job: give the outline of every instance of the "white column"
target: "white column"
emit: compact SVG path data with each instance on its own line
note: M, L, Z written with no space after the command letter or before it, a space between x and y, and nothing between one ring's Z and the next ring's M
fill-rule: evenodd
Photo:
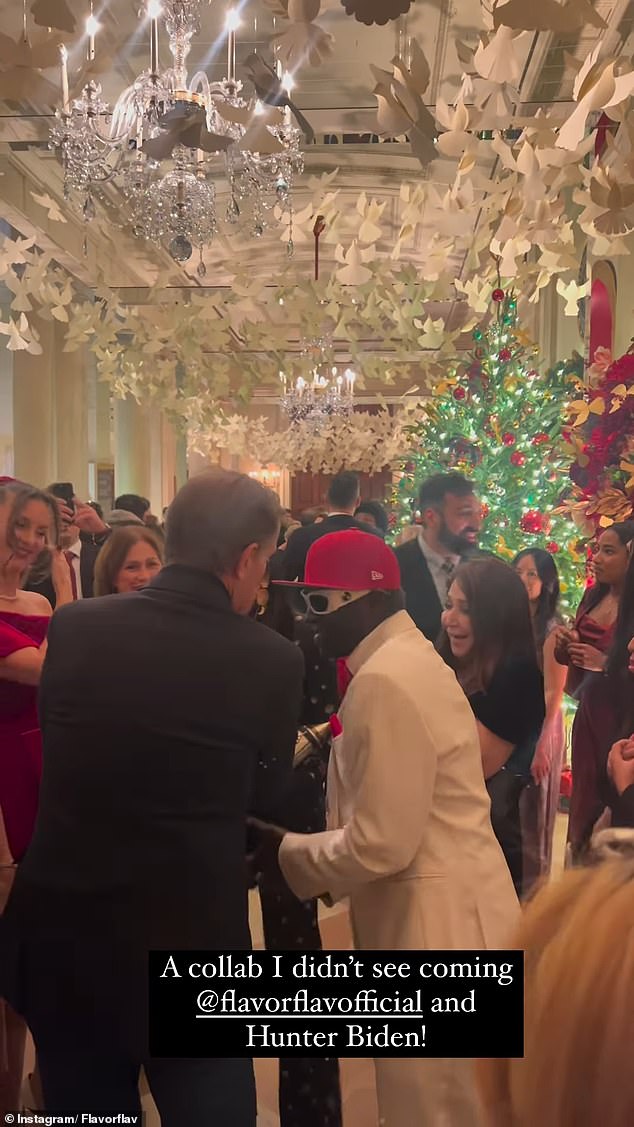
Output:
M31 313L30 318L38 330L43 350L42 355L34 356L23 350L14 353L13 375L14 472L16 477L42 487L46 486L56 479L56 441L54 422L54 356L55 331L53 323L40 320Z
M151 457L148 409L138 405L133 399L115 400L114 422L115 444L115 495L126 493L135 493L149 498L151 490Z
M59 481L71 481L74 485L77 496L82 499L88 497L89 490L88 421L88 370L89 360L88 351L84 346L74 352L66 353L62 351L64 343L66 326L54 323L54 379L55 413L56 465L55 479Z

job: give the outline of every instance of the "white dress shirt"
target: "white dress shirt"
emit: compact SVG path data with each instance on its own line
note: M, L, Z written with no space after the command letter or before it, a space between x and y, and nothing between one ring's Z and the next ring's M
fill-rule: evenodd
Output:
M425 538L424 529L420 529L418 536L418 540L421 551L425 559L438 594L441 605L444 609L446 601L448 588L450 584L452 571L456 569L461 561L461 556L448 553L441 555L429 546Z

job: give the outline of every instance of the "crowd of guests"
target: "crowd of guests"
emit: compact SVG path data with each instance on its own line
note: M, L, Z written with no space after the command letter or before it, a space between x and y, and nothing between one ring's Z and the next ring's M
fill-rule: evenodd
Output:
M344 471L331 480L326 506L293 519L268 489L241 474L214 471L189 480L159 524L145 498L125 494L106 517L62 482L45 489L0 479L0 906L6 902L0 935L0 1112L19 1108L26 1022L34 1037L45 1110L136 1111L142 1066L165 1127L187 1124L255 1125L255 1093L251 1063L243 1060L158 1060L149 1056L145 960L149 948L248 949L247 889L257 883L268 949L320 949L317 904L348 899L355 945L361 949L493 948L506 946L519 918L519 901L533 896L517 939L528 954L527 1060L482 1070L485 1111L467 1060L376 1060L379 1113L384 1126L521 1127L532 1122L550 996L544 985L544 959L555 967L570 911L581 925L600 901L616 913L623 859L569 875L560 891L535 891L549 874L566 738L562 712L565 692L579 702L572 734L573 787L568 837L571 861L591 859L598 827L618 829L634 826L634 522L603 530L594 557L594 578L570 627L561 618L556 560L536 544L506 563L478 549L483 510L470 482L458 474L436 475L419 487L420 526L394 553L387 545L388 515L380 501L361 501L358 476ZM343 1119L336 1058L280 1060L281 1127L339 1127ZM595 1120L562 1089L558 1127L595 1127ZM607 1127L634 1123L631 1086L612 1101ZM572 1040L581 1017L573 1005L566 1027ZM300 732L305 750L292 768Z

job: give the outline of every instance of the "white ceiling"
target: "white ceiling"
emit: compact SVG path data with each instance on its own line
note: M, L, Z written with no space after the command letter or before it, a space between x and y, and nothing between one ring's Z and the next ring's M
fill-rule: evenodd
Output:
M297 211L309 204L314 190L308 179L339 169L333 188L339 188L338 211L353 210L362 191L386 203L380 251L389 253L400 225L397 202L401 184L426 179L445 187L453 181L456 163L438 159L424 171L406 144L349 143L344 136L370 134L375 129L376 107L370 63L386 68L398 50L406 51L408 38L418 39L431 65L431 82L424 101L433 107L438 95L450 104L460 86L462 69L456 52L455 39L474 45L486 22L479 0L414 0L409 15L383 27L366 27L347 15L338 0L324 0L318 23L335 37L334 55L319 68L304 67L296 76L295 100L315 128L316 142L306 153L306 171L294 193ZM86 226L77 210L64 203L61 169L57 156L45 147L52 114L47 106L0 104L0 207L5 220L26 234L38 229L40 239L73 274L90 284L98 268L107 284L122 287L131 300L143 298L138 289L152 284L160 268L171 267L171 285L201 286L195 271L197 258L182 268L175 267L164 248L145 245L112 224L118 213L116 193L111 193L112 211L99 211L98 221ZM582 33L564 38L545 33L525 33L517 47L523 67L517 116L532 116L539 105L570 104L571 78L564 68L564 49L584 59L601 33L589 26ZM148 63L147 31L137 19L141 0L96 0L95 11L103 26L97 37L97 55L106 65L101 80L105 96L112 100ZM237 261L273 285L286 267L285 233L273 227L260 240L219 237L206 254L204 287L223 286ZM195 39L189 59L190 73L203 66L213 81L226 72L223 28L226 5L215 2L205 9L201 34ZM238 34L237 71L240 78L241 60L255 48L271 59L268 42L276 27L271 10L260 0L250 0L242 6L243 25ZM595 6L610 26L606 36L621 44L632 35L632 4L624 0L596 0ZM64 206L70 222L51 224L30 195L31 189L49 193ZM17 0L0 0L0 28L16 38L21 34L22 4ZM403 260L418 263L435 231L423 222L414 245L407 248ZM312 270L312 243L297 237L293 269L306 275ZM68 0L81 28L88 9L87 0ZM81 38L71 52L71 62L80 63L87 44ZM459 324L463 303L454 303L448 324ZM324 247L324 269L333 269L333 248ZM481 171L490 174L496 160L480 157ZM160 46L161 62L168 64L169 54L164 34ZM42 29L33 29L33 43L47 35ZM58 76L53 70L45 76L57 84ZM455 272L460 275L462 262L454 262ZM325 144L327 135L338 143Z

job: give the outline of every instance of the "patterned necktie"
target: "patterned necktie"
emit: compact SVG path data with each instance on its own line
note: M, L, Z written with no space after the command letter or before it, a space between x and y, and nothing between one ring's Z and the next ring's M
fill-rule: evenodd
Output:
M448 593L456 567L454 562L450 557L446 557L441 567L441 571L442 571L446 581L446 591Z
M73 600L77 602L78 596L78 592L77 579L74 566L74 561L75 557L73 552L67 550L64 554L69 567L70 573L72 592Z

